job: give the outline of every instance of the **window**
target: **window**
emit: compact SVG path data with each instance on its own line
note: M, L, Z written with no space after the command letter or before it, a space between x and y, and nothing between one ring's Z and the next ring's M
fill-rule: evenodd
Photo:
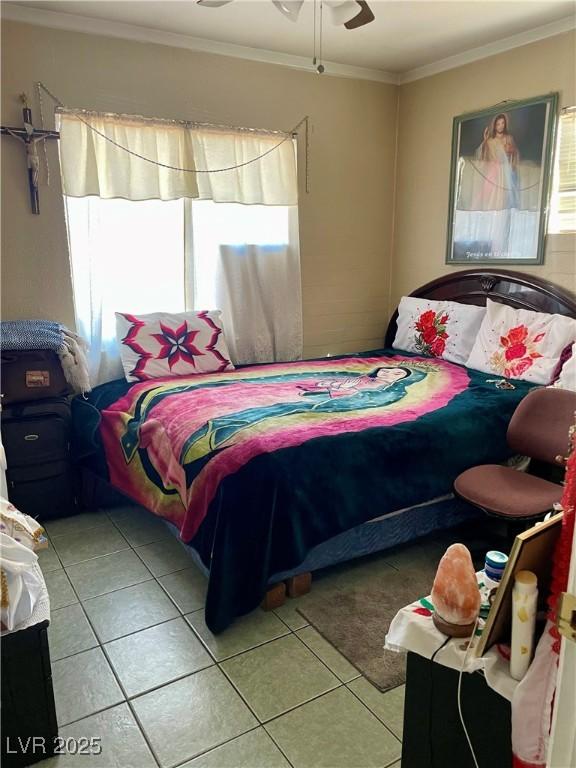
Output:
M192 215L191 228L192 232L193 280L194 287L192 303L196 308L219 307L221 303L221 281L218 273L221 262L221 251L227 246L234 249L239 259L245 258L247 244L264 249L286 248L289 243L289 224L288 207L256 205L247 206L235 203L223 204L210 201L193 201L190 206Z
M105 199L92 196L80 198L65 197L78 331L90 343L92 380L99 383L121 375L115 331L115 312L148 313L159 311L180 312L190 309L221 309L230 352L238 362L297 357L301 351L300 277L297 241L296 206L269 206L182 199L173 201ZM287 346L279 345L276 316L281 316Z
M560 117L553 187L549 225L548 232L553 233L576 232L576 107L572 107L564 112Z
M96 301L99 309L102 338L107 342L115 339L115 312L147 313L157 311L180 312L185 310L184 258L184 206L182 200L168 202L155 200L136 202L118 199L106 200L95 197L66 199L75 299L78 317L84 335L88 337L87 329Z

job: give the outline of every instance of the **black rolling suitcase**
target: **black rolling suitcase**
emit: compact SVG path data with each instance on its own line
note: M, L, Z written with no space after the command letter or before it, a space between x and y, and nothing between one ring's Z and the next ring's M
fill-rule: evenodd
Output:
M64 398L52 398L44 400L13 404L2 409L2 438L6 452L8 491L10 501L23 512L41 520L73 514L77 511L76 496L76 477L70 454L71 419L69 402Z

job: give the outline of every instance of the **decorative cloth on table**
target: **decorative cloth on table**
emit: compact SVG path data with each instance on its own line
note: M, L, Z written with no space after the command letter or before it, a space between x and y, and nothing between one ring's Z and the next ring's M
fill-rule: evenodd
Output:
M393 344L394 348L442 358L455 363L465 365L486 312L485 308L462 304L457 302L432 300L403 296L399 304L396 335Z
M430 659L435 655L435 662L459 671L463 665L469 640L453 638L440 650L447 637L434 626L433 617L435 609L430 596L415 601L398 612L392 621L385 639L385 650L397 652L414 652L425 658ZM464 671L468 673L479 671L484 673L488 686L510 701L518 684L509 674L509 647L495 644L483 657L475 657L474 649L484 625L484 620L480 619L473 645L466 659ZM480 585L483 574L476 573Z
M543 313L522 309L516 309L487 299L487 314L483 321L466 365L477 370L508 378L519 379L545 385L551 383L557 365L566 346L576 341L576 320L562 315Z
M74 392L79 393L91 392L86 355L87 346L84 340L78 335L59 323L43 320L0 321L0 346L4 351L39 350L50 350L55 352L59 357L66 380Z
M44 534L44 529L34 518L19 511L5 498L0 495L0 532L9 536L19 543L34 551L38 551L47 547L47 540Z
M0 627L2 631L11 631L28 620L33 613L37 602L43 591L44 586L42 577L37 572L37 556L34 552L4 533L0 533Z
M4 633L18 630L49 617L49 599L36 552L46 546L43 528L32 518L20 512L5 498L0 495L0 631Z

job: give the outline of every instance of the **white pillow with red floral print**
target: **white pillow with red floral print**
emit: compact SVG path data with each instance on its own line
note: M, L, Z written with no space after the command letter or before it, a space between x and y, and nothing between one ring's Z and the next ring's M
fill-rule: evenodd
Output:
M233 370L221 323L219 311L193 311L174 314L160 312L142 315L116 312L116 330L123 368L127 381L138 381L171 376L184 376Z
M466 366L500 377L518 379L545 385L550 384L564 348L576 340L576 320L562 315L543 313L522 309L517 309L488 299L486 314Z
M393 344L394 348L440 358L459 364L465 365L486 312L485 308L448 301L431 300L403 296L398 307L397 331Z

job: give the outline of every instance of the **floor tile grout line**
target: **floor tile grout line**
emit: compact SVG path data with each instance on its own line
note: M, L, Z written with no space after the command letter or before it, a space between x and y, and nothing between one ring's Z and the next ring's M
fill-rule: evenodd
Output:
M323 659L298 636L298 632L310 626L310 624L294 629L285 621L275 613L275 615L286 628L287 632L284 634L266 641L257 645L239 652L219 661L211 654L210 650L196 631L192 624L185 617L203 609L200 608L195 611L189 611L185 614L179 607L168 591L158 580L171 573L175 573L185 569L178 569L169 573L158 576L152 573L137 551L136 553L146 568L151 574L151 578L145 580L136 584L114 590L103 594L81 599L78 594L66 570L67 566L62 565L65 572L71 583L72 589L77 598L82 611L95 635L98 645L86 650L94 650L97 646L101 649L105 659L113 674L125 699L122 703L126 703L136 722L140 731L154 758L160 767L162 765L152 746L132 704L137 699L187 677L189 677L203 670L216 666L228 681L252 714L256 717L257 725L241 734L211 747L195 756L194 759L236 739L243 735L259 728L263 728L269 737L283 755L290 765L292 765L287 756L266 727L268 724L285 715L342 687L346 687L375 718L384 726L386 730L392 734L397 741L400 741L396 735L391 730L366 704L360 700L348 686L352 680L346 681L342 681ZM236 658L243 654L261 647L291 634L298 638L298 640L333 676L338 681L338 685L292 707L268 720L262 721L221 666L222 663L232 658ZM183 619L195 637L202 645L207 650L210 657L213 661L212 663L195 671L178 677L135 695L136 696L129 697L123 685L112 664L105 646L115 641L160 625L178 619ZM145 583L153 580L157 583L175 607L179 614L178 616L163 621L105 642L102 642L85 611L84 602L94 599L98 597ZM118 703L97 711L84 717L90 717L112 708L119 706ZM183 764L193 758L189 758L181 763L175 764L174 768ZM128 540L129 545L128 549L137 550ZM79 654L72 654L59 660L67 659ZM186 567L192 567L196 564L191 560L190 566ZM58 561L60 559L54 548ZM71 721L68 725L79 721ZM98 559L99 556L90 559ZM111 521L115 526L115 521ZM363 677L360 673L358 677Z
M277 720L288 714L297 710L334 692L342 688L345 688L344 684L339 683L339 685L318 694L307 700L302 702L297 705L286 710L263 722L262 725L268 731L266 727Z
M190 627L198 639L202 642L203 646L214 660L214 663L221 664L251 651L258 649L275 641L286 637L290 634L294 634L289 630L282 634L261 642L225 657L221 659L216 659L209 647L200 634L196 630L194 626L188 621L187 616L197 612L191 612L183 616L184 619Z
M263 724L262 726L268 736L284 757L288 763L291 768L294 768L294 765L280 744Z
M125 697L124 701L128 706L131 713L152 755L158 766L162 766L148 739L147 735L144 730L130 704L129 699L125 696L125 692L120 680L113 666L110 662L109 658L102 644L94 626L83 606L81 601L79 601L85 613L87 620L99 642L99 647L110 670L118 686L120 691Z
M132 695L128 694L121 682L122 689L126 694L126 701L135 701L149 694L157 691L189 677L192 677L198 673L217 666L214 662L212 662L197 669L182 674L176 677L154 686L153 687ZM111 666L113 666L109 656L106 654Z
M101 642L92 625L81 601L68 605L59 609L55 609L54 613L67 608L77 605L79 605L83 615L87 622L94 636L97 645L95 645L62 657L58 659L49 658L51 662L64 661L62 660L68 659L90 650L93 650L98 647L101 647ZM52 623L52 610L50 613L50 618L48 632L49 634L50 626ZM48 640L50 643L50 639L48 636Z
M77 598L82 602L88 601L121 591L121 590L126 589L155 580L154 576L150 574L150 577L124 586L113 589L112 590L94 595L90 595L82 598ZM66 571L69 581L73 584L71 585L74 586L72 580Z
M312 696L311 698L301 702L294 706L266 720L262 720L251 705L230 676L222 666L218 664L219 669L225 676L234 689L256 718L261 725L264 725L304 705L344 685L335 675L334 677L338 684L319 694Z
M132 705L130 700L128 698L126 702L134 720L148 747L153 758L156 762L159 768L162 768L162 764L152 745L152 744L138 716L136 711Z
M121 692L125 696L125 701L120 703L125 703L127 704L132 715L136 722L140 732L149 748L154 759L160 768L162 768L162 764L151 743L139 718L135 709L132 705L132 702L138 698L150 693L155 690L158 690L165 686L177 681L177 679L183 679L187 677L190 677L203 669L207 669L215 665L228 681L237 694L246 705L248 710L252 713L256 721L257 724L252 731L264 726L260 720L260 719L233 684L226 674L221 668L219 663L214 659L213 663L203 668L188 674L162 684L154 688L130 698L127 693L112 663L105 646L107 643L102 642L83 605L84 601L79 596L73 584L66 571L66 567L63 566L64 571L70 582L74 593L76 596L83 612L93 632L98 643L98 645L91 649L85 649L88 650L93 650L96 648L100 648L109 667L119 687ZM164 623L175 620L179 618L183 619L194 635L202 644L204 648L205 646L200 637L195 631L193 626L186 620L184 615L169 594L163 587L159 580L163 576L168 574L163 574L160 576L156 576L152 573L152 578L138 583L146 583L149 581L154 580L160 587L174 605L180 614L179 616L151 626L157 626ZM85 716L86 717L91 717L91 716L120 705L118 703L104 709ZM198 756L218 747L238 737L233 737L233 739L228 740L212 747L204 752L200 753ZM288 631L286 634L281 636L284 637L294 633L292 629L286 625ZM67 726L86 718L78 718L80 719L66 724ZM99 597L103 595L99 595L89 598L84 599L89 600ZM124 587L114 591L121 591L121 589L126 589L131 587ZM69 659L72 656L67 656L60 660ZM135 632L129 634L135 634L140 631L145 631L143 630L136 630ZM214 658L207 648L210 658ZM135 551L135 549L131 544L129 548ZM268 734L274 743L276 743L272 737ZM189 762L187 761L193 758L189 758L183 762ZM149 570L145 562L144 566ZM114 642L112 639L108 643ZM282 754L284 754L282 750L279 748ZM144 629L152 628L150 626ZM130 635L125 635L122 637L126 637ZM111 593L103 593L107 595ZM114 638L118 640L122 638ZM136 586L135 584L130 586ZM72 655L78 655L77 653ZM180 766L182 763L178 763ZM288 761L291 766L292 764Z
M157 627L184 618L181 616L175 616L140 628L119 636L106 640L102 640L96 631L96 634L99 644L103 647L119 640L123 640L137 634Z
M378 716L354 691L346 683L345 686L350 692L370 713L374 717L379 721L394 738L402 744L402 739L397 736L381 717Z
M74 562L63 564L64 568L72 567L78 565L88 562L98 560L104 557L116 554L127 551L131 548L128 542L125 542L127 546L108 552L81 560Z
M53 543L55 539L60 538L64 536L88 534L102 527L106 527L101 523L94 525L87 528L81 528L71 532L52 534L43 526L43 527L51 542ZM74 519L78 516L73 515L63 518L58 518L58 520L65 520ZM109 522L114 522L112 521L108 518ZM50 522L48 519L46 522ZM40 526L42 523L40 521Z
M356 676L347 681L341 679L339 675L331 668L327 662L322 659L318 653L312 648L300 637L298 633L309 627L304 627L294 632L295 635L300 641L323 665L344 685L361 676L363 674L350 662L346 658L338 649L326 640L332 647L336 653L337 653L359 673ZM323 637L313 625L308 625L322 637Z
M304 627L297 630L293 631L294 636L298 639L301 644L314 656L318 659L321 663L342 685L346 685L345 681L342 681L339 676L335 673L323 659L311 648L298 636L298 632L306 628ZM334 649L339 653L338 649Z
M70 579L72 589L78 600L86 616L86 618L99 643L99 647L109 668L119 687L121 693L125 692L116 673L109 661L108 657L103 648L98 636L92 623L84 608L72 581ZM130 704L130 700L124 699L142 736L159 768L161 768L161 764L154 751L142 726ZM95 712L89 715L67 724L68 725L99 713ZM99 711L101 712L119 705L118 703ZM57 723L58 730L63 726ZM56 712L57 714L57 705Z
M190 757L186 758L181 762L175 764L171 764L168 768L179 768L184 765L197 758L208 754L231 742L257 730L263 727L259 722L257 725L247 730L240 734L229 739L221 743L211 747L199 753L190 759Z

